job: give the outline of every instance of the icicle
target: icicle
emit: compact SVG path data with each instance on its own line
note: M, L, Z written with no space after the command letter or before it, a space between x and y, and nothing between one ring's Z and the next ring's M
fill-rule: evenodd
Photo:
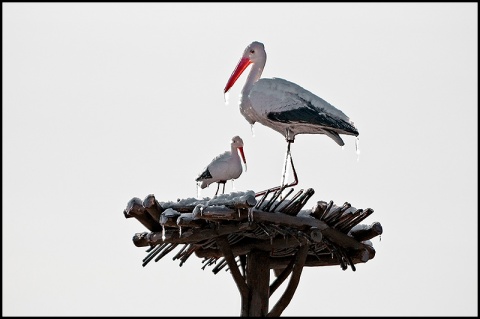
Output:
M289 163L288 159L290 154L289 151L289 149L287 149L287 152L285 157L284 168L281 181L281 187L283 187L285 183L285 179L286 181L288 178L288 173Z
M234 179L231 180L232 184L232 191L235 191L235 188Z
M381 235L379 235L379 241L381 241Z
M229 103L229 94L227 91L224 95L225 106L226 105L230 104Z
M251 129L252 137L255 137L254 126L254 124L251 124Z
M355 145L356 145L357 161L358 163L359 159L360 153L359 143L359 139L360 138L356 137Z
M162 241L165 241L165 227L166 226L162 225Z
M179 226L179 237L181 237L182 233L182 226Z

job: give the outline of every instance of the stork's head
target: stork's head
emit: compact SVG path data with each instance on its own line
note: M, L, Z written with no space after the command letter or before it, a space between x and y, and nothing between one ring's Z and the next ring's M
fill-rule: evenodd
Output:
M228 92L228 91L234 84L243 72L250 64L254 63L261 63L265 64L266 60L266 54L264 46L262 43L255 41L248 45L245 50L243 54L235 69L229 79L224 89L224 93Z

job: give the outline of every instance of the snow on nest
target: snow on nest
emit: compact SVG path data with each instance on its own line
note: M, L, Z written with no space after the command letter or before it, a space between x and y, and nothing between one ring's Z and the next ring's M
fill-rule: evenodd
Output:
M203 199L199 199L191 197L184 199L180 199L175 202L173 201L162 202L160 203L162 207L183 206L195 206L201 204L206 206L213 205L223 205L225 202L237 200L244 196L248 195L255 196L255 192L252 190L248 190L246 191L238 191L227 194L223 194L217 195L212 198L208 197L204 197Z

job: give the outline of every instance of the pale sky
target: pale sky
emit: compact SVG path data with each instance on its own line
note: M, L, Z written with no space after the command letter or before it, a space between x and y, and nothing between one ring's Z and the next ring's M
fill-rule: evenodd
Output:
M248 169L235 183L235 191L260 190L279 185L286 145L282 135L257 123L253 135L236 102L246 77L245 72L230 91L229 104L225 104L223 90L245 47L254 40L264 43L268 58L262 77L280 77L296 83L344 111L354 122L360 133L360 159L355 152L355 137L345 136L344 150L325 135L298 135L291 149L300 182L296 189L313 188L316 192L304 207L309 209L319 200L375 210L363 223L381 222L384 234L371 240L377 253L373 260L344 271L338 266L305 268L295 295L282 316L478 316L478 89L478 3L285 3L223 3L2 3L3 100L2 105L3 186L2 201L2 316L240 316L240 295L230 273L223 271L216 275L194 255L181 267L171 254L142 268L146 249L133 246L132 235L147 230L138 220L124 218L123 211L131 198L154 194L160 202L196 196L195 178L214 156L229 149L231 137L242 136ZM216 184L202 190L201 196L214 196ZM272 308L285 286L269 299ZM232 192L232 183L226 183L226 192Z

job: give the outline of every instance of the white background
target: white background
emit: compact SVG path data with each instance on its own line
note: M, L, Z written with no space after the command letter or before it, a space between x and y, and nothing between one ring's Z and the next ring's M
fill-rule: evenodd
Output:
M478 316L478 195L478 90L478 5L474 3L445 4L367 3L314 4L112 3L2 3L3 14L2 189L3 316L239 316L241 298L230 274L223 271L215 275L193 255L181 268L172 253L142 268L145 249L133 246L132 235L146 230L136 219L125 219L123 212L129 199L154 194L159 201L173 201L196 196L195 178L214 156L228 149L231 137L241 135L249 169L234 183L235 191L260 190L279 185L286 145L282 135L257 123L253 135L236 102L246 77L245 73L230 91L229 103L225 105L223 89L245 47L253 41L264 42L268 57L263 77L280 77L301 85L345 112L355 123L360 133L360 157L357 162L354 137L346 136L344 150L325 135L299 135L291 148L302 188L313 188L315 193L305 207L312 207L316 201L348 202L358 208L372 208L375 212L362 223L381 222L385 234L372 240L377 256L364 264L357 264L356 272L338 267L305 267L298 289L283 316ZM212 197L217 186L213 185L202 191L201 196ZM269 300L272 307L281 289ZM226 192L234 190L228 182Z

